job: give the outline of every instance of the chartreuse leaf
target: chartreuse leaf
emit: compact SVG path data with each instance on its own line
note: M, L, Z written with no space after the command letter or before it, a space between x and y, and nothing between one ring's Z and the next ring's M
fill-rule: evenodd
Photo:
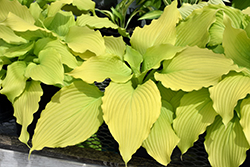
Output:
M150 132L148 138L144 141L142 146L145 147L149 155L150 155L156 160L160 163L164 165L167 165L171 160L170 158L174 148L175 148L179 141L179 137L177 136L172 128L173 116L173 109L171 105L167 102L163 100L162 103L161 113Z
M241 104L240 114L241 120L240 118L240 123L243 129L243 131L249 144L250 144L250 121L249 123L250 115L250 111L249 113L250 107L250 98L246 98L248 99L244 99Z
M89 10L94 12L95 8L95 2L91 0L73 0L73 5L77 7L79 10L83 10L85 11Z
M221 44L223 39L224 26L223 22L223 18L224 14L223 10L219 10L218 12L217 10L216 16L216 20L212 25L209 30L210 38L208 45L209 46L215 46Z
M122 61L123 59L123 57L126 47L122 37L121 36L119 37L108 36L104 36L104 40L106 48L106 52L112 54L119 56Z
M115 82L122 83L126 82L132 77L131 73L131 69L122 61L120 60L118 56L111 54L103 54L105 55L91 57L86 61L83 62L81 66L77 67L68 74L72 76L75 78L80 78L86 82L89 83L94 83L94 81L101 82L105 79L108 78Z
M51 100L47 105L45 109L42 111L40 119L38 121L32 141L32 147L30 153L34 150L40 150L45 147L65 147L69 145L73 145L77 144L86 140L95 133L103 122L101 108L102 101L101 98L103 94L96 86L90 85L82 81L78 80L69 85L64 87L53 96Z
M17 61L7 66L7 73L6 77L3 81L2 84L2 88L0 91L1 94L5 94L8 97L9 101L13 103L16 97L17 97L22 93L25 88L27 78L24 75L26 67L26 63L22 61Z
M234 116L234 108L236 107L238 100L243 99L249 92L250 94L250 86L249 88L250 81L250 77L245 76L241 75L235 75L231 76L226 77L216 85L210 88L209 87L210 95L210 96L213 101L213 106L215 110L222 118L223 123L224 123L226 127L229 122Z
M52 3L48 7L47 17L53 17L60 11L63 6L67 4L70 4L74 1L72 0L58 0Z
M184 50L176 55L172 60L164 61L163 64L163 71L155 73L155 79L161 81L163 85L167 88L171 88L173 90L177 90L181 89L185 91L199 90L203 87L207 87L215 84L220 80L222 75L228 73L229 71L238 68L234 65L232 60L225 57L224 55L220 54L213 53L211 50L199 48L197 46L193 47L188 47Z
M16 35L10 28L3 25L0 25L0 38L1 38L8 43L13 44L20 44L28 42L23 38Z
M207 133L204 144L207 152L209 156L208 158L211 165L211 166L216 167L237 167L241 165L244 161L246 157L246 152L249 148L249 145L243 132L239 122L239 119L236 117L228 123L228 126L225 126L222 122L221 117L217 116L219 117L216 117L215 122L207 129Z
M227 17L224 18L225 29L223 39L223 45L225 52L226 57L232 58L234 62L240 66L250 68L250 46L250 40L245 30L241 29L236 29L232 27L230 19Z
M138 51L127 45L126 50L126 52L124 56L124 60L129 64L132 70L136 77L138 77L141 73L141 63L143 62L143 58L141 54Z
M206 10L211 10L218 11L216 14L216 19L215 23L211 26L209 30L210 36L210 40L208 45L212 46L215 45L221 44L223 40L223 34L225 27L223 21L225 19L224 16L226 16L230 18L232 22L233 27L238 28L242 28L242 25L244 28L244 17L243 13L239 10L231 7L220 4L221 5L215 5L211 4L204 8L208 9Z
M50 38L42 38L37 41L35 45L34 52L37 56L38 55L40 51L50 48L52 48L56 50L61 56L61 59L62 63L66 65L71 68L74 68L78 66L78 63L74 55L71 54L66 44L63 43L59 40L54 40Z
M164 87L161 83L162 82L158 82L157 85L158 88L160 92L162 99L163 100L168 101L166 102L170 102L173 97L177 94L177 91L172 91L171 89L167 88Z
M22 56L24 55L32 49L33 49L34 43L35 42L30 42L25 44L19 45L11 45L13 46L5 50L4 56L8 57L9 58L17 57Z
M164 11L160 18L156 20L153 20L151 24L149 25L145 25L143 28L137 27L134 31L130 41L133 48L137 50L143 55L149 47L156 45L168 43L174 45L176 40L176 25L179 21L180 17L181 17L179 12L177 9L177 0L175 0L169 6L165 7Z
M209 40L209 34L208 30L211 25L216 21L216 12L218 11L212 10L203 10L206 8L201 8L203 9L197 9L193 11L186 21L182 22L176 27L177 37L176 45L179 46L187 46L185 45L194 46L196 45L200 47L205 47Z
M212 104L212 100L209 97L209 93L207 89L202 89L198 91L195 91L185 94L181 99L179 107L177 107L176 112L176 117L174 121L173 122L173 127L176 133L180 139L180 143L179 141L178 146L183 154L184 153L191 147L196 140L198 140L200 134L204 133L207 127L208 126L213 123L214 119L217 114L213 108Z
M156 45L149 48L148 48L143 56L143 61L144 59L142 66L142 70L143 72L148 71L151 69L156 69L160 67L161 63L163 60L167 60L171 59L175 56L177 52L181 52L184 48L184 47L173 46L172 44L159 44L161 45Z
M150 130L152 126L160 115L161 107L161 98L160 93L157 87L153 81L149 80L135 89L133 89L131 81L124 84L118 84L113 82L106 88L105 93L102 99L103 103L102 107L104 115L103 116L104 120L108 126L111 133L115 140L119 143L119 147L120 153L126 165L131 158L131 157L142 144L143 141L148 137Z
M17 98L16 99L13 104L14 110L14 115L16 118L17 124L18 122L21 126L22 124L21 136L20 134L19 140L24 143L27 144L27 143L29 139L29 134L27 130L28 125L30 125L33 119L33 114L38 110L39 106L40 97L42 96L43 92L43 91L40 85L40 82L34 81L28 81L26 84L26 86L22 94Z
M35 22L34 18L33 18L28 9L26 6L22 6L18 1L19 0L12 0L14 1L6 0L0 0L0 21L1 21L5 20L10 11L12 13L13 13L29 23L32 24Z
M184 18L184 20L196 9L202 8L207 5L209 4L206 2L201 2L197 4L183 3L181 7L178 9L182 17L183 20Z
M58 84L62 84L64 76L64 71L63 66L61 60L61 56L56 50L52 48L47 48L49 49L43 50L39 53L37 61L38 61L38 64L33 63L33 62L28 65L26 70L25 75L27 77L31 77L33 80L40 81L46 84L51 85Z
M104 53L105 53L105 47L104 40L99 31L95 31L88 28L89 27L83 27L74 26L70 27L69 31L65 38L65 42L67 43L69 48L73 50L74 52L83 53L87 51L88 50L96 54L96 55L100 55Z
M0 25L4 25L10 27L12 30L17 31L23 32L24 31L29 31L27 30L33 31L41 29L41 28L36 26L33 24L26 21L17 15L13 14L15 13L9 12L9 14L8 14L6 19L0 23Z
M85 15L87 14L82 14L81 16L77 17L76 25L77 24L79 26L87 26L94 29L109 28L118 29L118 25L117 25L112 22L106 17L103 18L95 16Z
M44 20L44 24L46 27L48 29L60 36L63 37L68 33L70 27L74 25L75 25L75 21L74 16L72 13L73 12L58 11L53 17L49 17Z
M31 14L35 20L36 21L38 21L40 16L42 12L42 10L37 2L36 1L32 3L31 4L29 8L29 10Z

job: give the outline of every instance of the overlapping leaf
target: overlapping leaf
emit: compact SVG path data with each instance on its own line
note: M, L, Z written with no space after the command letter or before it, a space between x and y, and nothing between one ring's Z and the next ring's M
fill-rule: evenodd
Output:
M193 145L193 143L197 140L198 140L200 134L204 133L207 127L208 126L213 123L214 119L217 114L214 110L212 105L212 101L209 97L209 93L207 89L201 89L201 90L188 93L183 96L180 102L180 106L178 107L177 107L175 120L173 122L173 127L176 133L180 139L180 143L179 141L178 146L183 154L184 153Z
M5 50L4 56L8 57L9 58L19 57L24 55L28 52L33 49L34 43L35 42L30 42L25 44L19 45L13 45L9 48Z
M104 39L106 48L106 52L112 54L119 56L122 61L123 59L124 53L126 48L125 43L123 40L123 38L121 37L105 36Z
M35 131L32 141L32 147L30 151L31 152L34 150L40 150L45 147L64 147L70 145L74 145L84 141L94 134L102 123L103 122L101 109L100 107L102 103L101 98L103 94L98 88L93 86L79 80L74 82L69 86L64 87L58 92L53 96L51 102L48 103L46 107L42 112L41 117L38 122Z
M112 22L106 17L102 18L101 17L86 15L84 14L78 17L77 18L76 24L80 26L86 26L90 27L94 29L96 28L98 29L105 28L109 28L118 29L118 25L117 25Z
M126 61L130 66L132 70L136 77L138 77L141 73L141 63L143 62L143 58L141 54L137 51L131 47L129 46L127 46L126 49L126 54L124 56L124 61Z
M156 69L160 67L162 61L164 60L168 60L173 58L176 54L176 53L181 51L184 50L184 47L173 46L172 44L162 44L160 45L156 45L149 48L148 48L143 56L142 72L143 71L147 71L151 69Z
M163 85L167 88L171 88L173 90L177 90L181 89L187 91L197 90L203 87L207 87L215 84L220 80L222 75L228 73L229 71L237 68L233 63L232 59L227 59L224 55L220 54L216 54L211 51L207 49L203 49L196 47L187 47L186 49L179 53L171 60L163 62L163 71L155 73L155 79L161 81Z
M61 59L62 63L66 65L71 68L74 68L78 66L78 63L74 55L71 54L67 46L58 40L54 40L50 38L45 38L38 40L35 45L34 52L37 56L39 53L39 52L48 48L52 48L56 50L61 56Z
M139 86L135 89L132 87L131 82L124 84L110 83L110 85L106 88L104 97L103 98L103 103L102 107L104 115L103 116L104 120L108 126L111 133L115 140L119 143L119 147L120 153L126 165L131 158L131 157L135 152L141 145L144 140L148 137L150 130L154 122L156 121L160 114L161 106L161 99L159 91L153 81L150 80L143 84Z
M74 16L71 12L59 11L54 15L56 16L52 17L49 17L44 20L44 24L46 27L48 29L54 32L58 35L62 37L64 37L68 32L71 26L75 25L75 20Z
M0 26L0 38L1 38L8 43L13 44L20 44L28 42L23 38L18 36L8 27L1 25Z
M222 122L221 118L219 117L220 116L216 117L215 121L207 130L207 134L205 142L204 142L206 150L209 155L208 159L211 165L211 166L216 167L228 166L233 167L237 167L241 165L244 161L246 157L246 152L249 148L249 145L242 130L242 127L240 126L239 119L235 117L233 120L228 123L228 126L225 126Z
M250 86L249 88L250 82L250 78L246 76L240 75L234 75L232 76L228 76L221 81L216 85L213 87L209 88L210 94L210 96L213 101L213 106L215 110L222 118L223 123L226 125L228 124L230 120L234 117L234 108L236 107L238 100L243 99L249 92L250 94Z
M177 0L175 0L175 1L165 8L163 13L159 19L155 20L154 19L150 25L145 25L142 29L138 27L135 29L131 38L131 43L132 47L139 51L142 55L146 52L147 48L156 45L168 43L174 45L176 40L176 25L179 21L180 17L181 17L179 12L177 9Z
M82 53L86 52L88 50L96 54L96 55L100 55L104 53L105 53L105 47L104 40L101 35L99 31L95 31L88 28L89 27L83 27L74 26L70 27L69 31L65 38L65 40L69 47L70 48L75 52Z
M106 54L104 55L91 57L86 61L82 63L82 65L76 68L68 74L76 78L80 78L86 82L91 83L95 82L93 81L102 82L104 79L109 78L115 82L122 83L126 82L132 77L131 73L131 69L122 61L115 55L110 54Z
M225 25L225 29L223 39L223 46L225 51L225 55L230 58L234 60L234 62L240 66L250 68L250 58L249 60L250 54L250 40L246 33L247 32L242 29L236 29L232 27L230 19L227 17L225 17L224 20Z
M56 50L52 48L47 48L49 49L43 50L39 53L37 61L38 61L38 64L31 62L27 67L25 74L26 77L30 77L34 80L43 82L44 83L49 85L58 84L62 84L64 76L64 71L63 66L61 60L61 56Z
M205 47L209 40L209 34L208 30L211 25L215 22L216 18L216 12L218 11L212 10L204 10L204 8L200 9L198 9L194 10L192 14L190 15L186 21L180 23L176 28L177 36L176 45L179 46L187 46L185 45L194 46L196 45L200 47Z
M14 14L19 16L20 17L24 20L31 24L33 24L35 21L29 11L27 7L26 6L22 6L18 1L19 0L12 0L14 1L6 0L1 0L0 3L0 21L1 21L5 20L9 12L14 13Z
M174 149L179 141L179 139L172 128L173 116L173 109L171 105L167 102L163 100L162 103L161 113L159 117L152 128L148 137L143 143L143 147L145 147L149 155L150 155L161 164L166 165L171 161L170 157L171 157L173 149Z
M6 78L3 80L2 84L2 88L0 91L1 94L5 94L12 103L14 102L15 98L19 96L23 91L25 89L26 83L27 78L24 75L26 67L26 66L25 62L21 61L18 61L14 62L10 65L8 65Z
M29 134L27 130L28 125L30 125L33 119L33 114L38 110L39 106L40 97L42 96L43 92L42 88L41 90L40 82L34 81L29 81L31 82L27 82L26 87L23 93L15 100L13 104L14 110L14 115L16 118L16 122L21 125L22 125L21 134L19 138L20 141L26 144L28 144L27 143L29 139Z
M249 123L250 115L250 111L249 113L250 107L250 98L247 98L243 100L241 104L240 115L241 116L240 123L243 129L243 131L249 144L250 144L250 121Z

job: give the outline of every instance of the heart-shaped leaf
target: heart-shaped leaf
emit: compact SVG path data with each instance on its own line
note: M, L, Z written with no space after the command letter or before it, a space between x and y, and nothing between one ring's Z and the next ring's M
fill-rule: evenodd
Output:
M90 85L82 81L78 80L69 85L63 88L55 94L42 112L39 120L38 121L32 141L32 147L30 153L34 150L40 150L45 147L65 147L69 145L73 145L77 144L86 140L96 132L103 121L102 117L101 106L102 102L101 98L103 94L96 86Z
M149 80L145 83L141 85L139 85L135 90L132 86L130 82L123 84L119 84L111 82L109 86L105 89L105 94L102 99L103 99L103 103L102 107L104 115L103 116L104 120L108 126L111 133L115 140L119 143L119 147L120 153L126 165L132 156L141 145L144 140L148 137L150 130L152 126L160 115L161 107L161 100L160 93L157 87L153 81Z
M58 84L62 84L64 77L64 71L63 66L61 60L61 56L56 50L52 48L47 48L49 49L43 50L41 51L38 56L38 64L33 63L33 62L28 65L26 70L25 75L26 77L30 77L34 80L40 81L46 84L51 85Z

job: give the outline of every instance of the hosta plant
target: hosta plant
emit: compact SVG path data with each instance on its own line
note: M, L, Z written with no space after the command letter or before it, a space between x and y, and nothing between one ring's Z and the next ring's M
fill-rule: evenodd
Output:
M41 82L37 75L32 75L31 69L39 64L44 56L38 54L51 55L64 55L55 49L59 46L49 47L50 42L39 42L45 34L51 34L48 39L59 41L67 48L71 56L79 55L74 67L67 65L68 61L63 64L63 73L65 82L61 81L61 90L55 94L42 112L41 117L38 121L32 141L30 152L48 147L63 147L77 144L86 140L95 133L104 121L107 125L112 135L119 145L119 151L126 165L139 147L143 146L152 157L161 164L166 165L171 161L170 157L174 148L178 147L183 154L192 146L200 134L206 133L204 145L209 156L209 161L212 166L219 167L225 166L236 167L243 163L246 157L246 151L250 148L249 95L250 91L249 54L250 35L249 25L250 21L249 10L242 11L220 4L209 4L194 10L183 18L177 7L177 0L166 7L160 18L142 28L138 27L134 30L130 40L131 45L127 45L121 37L101 37L101 35L82 37L77 29L87 29L86 25L79 25L81 18L77 16L76 25L68 25L61 35L57 36L57 32L48 28L38 19L37 24L42 25L39 29L20 23L18 28L11 22L14 18L4 16L1 23L1 27L7 27L2 36L1 63L8 66L6 78L3 73L2 88L1 93L6 94L13 103L15 109L15 113L19 113L15 103L23 99L30 99L31 95L36 92L27 82ZM37 33L40 35L34 47L20 56L15 56L13 60L8 57L8 49L17 44L12 41L27 43L18 40L37 40L32 35ZM8 96L8 90L15 89L7 86L23 83L16 80L24 77L30 89L22 88L22 93L12 93ZM100 82L110 77L111 81L103 94L95 85L94 81ZM9 70L12 64L24 60L27 65L22 70L18 69ZM90 29L86 32L99 33ZM54 69L54 65L44 64L50 67ZM91 45L84 49L85 43ZM30 54L37 57L29 59ZM29 123L24 118L23 122L28 125ZM48 49L52 54L47 54ZM8 73L12 76L9 80ZM63 13L60 9L57 13ZM33 103L37 105L39 100ZM40 64L39 68L44 68ZM4 73L4 68L0 71Z
M43 93L40 84L52 85L62 87L71 83L72 77L64 74L79 66L83 60L93 55L100 55L105 49L104 40L99 31L94 31L93 27L98 28L107 26L115 28L118 27L108 20L95 17L93 20L98 19L98 23L89 21L88 16L88 12L94 11L95 3L89 0L82 1L72 0L57 1L47 5L46 9L42 9L37 2L30 3L29 8L20 4L17 0L12 1L6 0L0 0L0 80L1 88L0 93L6 95L10 102L12 102L14 109L14 114L18 123L22 125L22 130L19 139L26 144L29 139L29 134L26 129L33 119L33 115L37 110L39 106L38 102ZM75 17L71 11L65 11L61 10L62 6L74 4L80 10L85 11L86 14L82 14L76 21Z

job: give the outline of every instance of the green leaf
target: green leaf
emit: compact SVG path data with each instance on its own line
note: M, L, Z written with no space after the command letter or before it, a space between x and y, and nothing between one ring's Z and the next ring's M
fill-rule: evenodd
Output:
M31 77L33 80L40 81L48 85L61 84L62 84L64 76L64 71L63 66L61 60L61 56L56 50L52 48L47 48L49 49L43 50L41 51L38 56L38 64L32 63L30 63L27 67L25 74L26 77Z
M105 55L90 57L87 61L83 62L81 66L77 67L72 71L68 74L76 78L80 78L84 81L88 83L94 83L94 81L101 82L105 79L108 78L115 82L122 83L126 82L132 77L131 73L131 69L122 61L115 55L109 54L105 54Z
M176 55L172 60L164 61L163 64L163 71L155 73L155 79L161 81L163 85L167 88L171 88L173 90L177 90L181 89L185 91L199 90L203 87L207 87L216 84L220 80L222 75L228 73L229 71L238 68L234 65L232 60L226 58L221 54L217 54L207 49L203 49L196 47L187 47L186 49Z
M40 150L45 147L65 147L69 145L73 145L77 144L86 140L96 132L103 121L102 117L101 106L102 102L101 98L103 94L97 87L78 80L74 82L69 86L64 87L53 96L51 100L47 105L44 111L42 111L40 119L38 121L32 141L32 147L30 153L34 150Z
M1 25L0 26L0 38L1 38L8 43L13 44L20 44L28 42L23 38L18 36L8 27Z
M33 49L34 43L35 42L30 42L25 44L19 45L11 45L13 46L5 50L4 56L9 57L7 58L11 58L23 56L27 53Z
M148 48L155 45L164 44L168 43L174 45L176 40L176 25L179 21L180 17L181 17L179 12L177 9L177 0L175 0L173 3L165 8L163 13L159 19L155 20L154 19L150 25L146 25L142 28L138 27L136 27L132 35L131 39L131 43L132 47L139 51L142 55L146 52L147 48Z
M83 10L85 11L89 10L93 12L94 12L95 8L95 2L91 0L73 0L73 5L77 7L79 10Z
M74 16L71 12L59 11L52 17L47 17L44 21L44 25L48 28L46 29L50 30L58 35L62 37L66 36L71 26L75 25L75 20Z
M81 27L73 26L71 27L70 27L69 31L65 38L65 41L68 45L74 52L83 53L87 51L88 50L96 54L97 55L101 55L101 54L105 53L105 47L104 40L101 35L99 31L95 31L90 29L87 27Z
M102 99L103 103L102 107L104 115L103 116L104 120L108 126L111 133L115 140L119 143L119 147L120 153L126 165L131 158L131 157L141 145L144 140L148 137L150 130L154 122L156 121L160 114L161 108L161 99L159 91L157 87L153 81L149 80L145 83L139 86L135 89L132 87L131 82L124 84L119 84L111 82L109 86L106 88L105 93Z
M106 52L112 54L119 56L122 61L123 59L124 53L126 48L125 43L123 40L124 39L120 36L121 37L105 36L104 35L104 40L106 48Z
M209 156L208 158L211 165L211 166L216 167L224 167L228 166L233 167L237 167L241 165L244 161L246 157L246 152L249 148L249 145L242 130L242 128L239 123L239 119L238 118L234 118L231 122L229 122L227 127L223 124L221 119L220 117L216 117L216 119L214 123L207 129L207 134L205 142L204 141L205 148Z
M224 20L225 25L225 29L223 37L223 45L225 52L226 57L227 57L231 58L234 62L240 66L250 68L250 44L250 40L245 30L241 29L236 29L232 27L230 19L227 17L225 17Z
M208 45L212 46L215 45L221 44L223 39L223 34L225 27L223 20L225 20L225 16L229 17L231 19L233 27L237 28L241 28L244 27L245 22L244 24L245 17L241 11L237 9L223 5L216 5L210 4L209 6L205 7L207 10L211 10L218 11L216 14L216 20L214 24L209 28L210 38L211 38Z
M182 22L176 27L177 37L176 45L179 46L187 46L185 45L194 46L196 45L200 47L205 47L209 40L209 34L208 30L211 25L216 21L216 12L218 11L212 10L204 10L204 8L200 9L198 9L194 10L190 16L183 22Z
M76 25L77 24L79 26L87 26L93 29L110 28L114 29L118 29L118 25L117 25L112 22L106 17L103 18L95 16L85 15L87 14L82 14L81 16L77 17Z
M74 0L58 0L50 4L47 9L48 9L47 16L48 17L53 17L60 11L63 6L67 4L71 4L73 1Z
M241 10L246 8L250 6L250 2L248 1L233 0L232 2L232 6L235 8L241 9Z
M184 153L191 147L196 140L198 140L200 134L204 133L207 127L208 126L213 123L214 119L217 114L213 108L212 103L213 103L211 99L209 97L209 93L207 89L201 89L201 90L188 93L183 96L180 102L180 106L178 107L177 107L175 120L173 122L173 127L178 137L180 137L180 141L178 144L178 146L183 154Z
M18 1L19 0L12 0L14 1L6 0L0 0L0 22L6 19L7 16L10 12L13 13L29 23L32 24L35 22L27 7L26 6L22 6Z
M223 123L224 123L226 127L229 122L234 116L234 108L236 107L238 100L243 99L249 92L250 94L250 88L249 86L250 82L250 78L242 75L234 75L232 76L228 76L226 77L216 85L210 88L209 87L210 95L210 96L213 101L213 106L215 110L222 118Z
M143 72L148 71L152 69L156 69L160 67L161 63L163 60L167 60L171 59L175 56L177 52L182 52L180 51L184 50L184 47L173 46L172 44L163 44L159 45L156 45L149 48L148 48L143 56L143 61L144 59L142 66L142 70Z
M199 9L202 8L208 4L207 2L201 2L197 4L184 3L179 9L178 7L178 9L181 15L183 20L185 20L195 9Z
M143 62L143 58L141 54L137 51L131 47L127 45L126 50L126 52L124 56L124 61L126 61L130 66L132 70L135 75L135 77L139 77L139 76L141 73L141 63Z
M170 158L174 148L175 148L179 141L178 137L173 130L171 125L173 121L173 109L171 105L167 102L163 100L162 103L161 113L150 132L148 138L144 141L142 146L145 147L149 155L150 155L161 164L166 166L171 160Z
M40 16L42 12L42 10L37 2L36 1L32 3L31 4L29 8L29 10L31 14L35 20L36 21L38 21Z
M22 61L17 61L7 66L7 73L6 77L3 81L2 84L2 88L0 91L1 94L5 94L8 97L9 101L13 103L16 97L18 97L23 91L25 89L26 83L27 78L24 75L26 67L26 63Z
M74 55L73 56L66 44L63 43L59 40L54 40L50 38L43 38L39 40L38 40L35 45L34 52L37 56L38 55L40 51L50 48L52 48L56 50L61 56L61 59L62 63L66 65L71 68L74 68L78 66L78 63Z
M6 19L0 23L0 25L4 25L11 28L12 30L17 31L23 32L25 31L29 31L27 30L33 31L38 30L43 28L38 27L33 24L28 22L20 17L11 12L8 13L10 14L8 14Z
M163 11L159 10L152 10L154 11L150 11L148 12L138 19L138 20L149 19L156 19L160 17L162 15Z
M14 115L16 118L16 122L21 125L22 125L21 134L19 138L19 140L27 145L29 145L27 143L29 139L29 134L27 130L27 128L31 123L33 119L33 114L38 110L39 106L40 97L42 96L43 92L43 91L40 85L40 82L34 81L28 81L24 90L22 94L17 98L16 99L13 104L14 110Z
M177 91L172 91L171 89L167 88L164 87L161 83L162 82L158 82L157 85L158 88L160 92L162 99L163 100L168 101L166 102L170 102L173 97L177 94Z
M250 121L249 123L250 114L249 109L250 111L250 98L247 98L243 100L240 106L240 117L241 115L240 123L243 129L243 131L249 144L250 144Z

